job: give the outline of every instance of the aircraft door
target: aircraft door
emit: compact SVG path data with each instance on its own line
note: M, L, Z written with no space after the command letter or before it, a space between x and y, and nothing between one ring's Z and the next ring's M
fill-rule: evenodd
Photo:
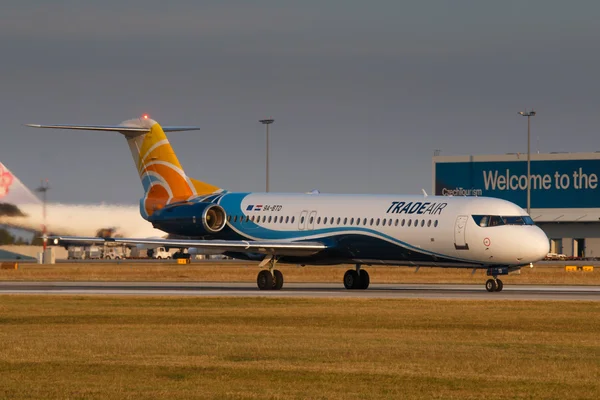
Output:
M307 224L307 230L313 230L316 217L316 211L311 211L308 217Z
M457 217L455 224L454 231L454 235L455 249L460 250L468 250L469 248L466 242L465 232L466 230L466 225L468 220L468 216L461 215Z
M300 230L304 230L306 226L307 220L308 211L304 210L303 210L298 221L298 229Z

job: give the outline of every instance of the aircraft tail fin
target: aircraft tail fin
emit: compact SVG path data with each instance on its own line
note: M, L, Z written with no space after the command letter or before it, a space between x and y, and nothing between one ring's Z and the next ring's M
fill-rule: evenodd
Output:
M0 163L0 204L5 205L3 208L5 208L9 205L17 206L27 204L41 204L41 200L29 189L22 183L20 179L13 174L3 163Z
M222 189L207 183L192 179L186 175L164 132L199 130L196 126L161 126L154 120L145 116L125 121L118 125L49 125L27 124L27 126L41 128L88 130L118 132L125 136L144 189L145 194L140 203L140 211L143 217L147 219L152 213L168 204L187 200L196 196L222 192Z

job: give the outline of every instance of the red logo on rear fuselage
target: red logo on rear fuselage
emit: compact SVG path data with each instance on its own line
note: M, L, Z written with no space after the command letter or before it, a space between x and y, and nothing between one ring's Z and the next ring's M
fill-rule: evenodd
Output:
M5 170L3 165L0 164L0 198L2 198L8 194L10 186L12 185L13 181L13 176L9 171Z

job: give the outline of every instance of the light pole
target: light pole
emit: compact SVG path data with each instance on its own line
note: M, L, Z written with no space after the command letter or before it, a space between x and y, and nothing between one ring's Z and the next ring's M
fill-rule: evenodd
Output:
M275 119L269 118L271 119L264 119L258 121L266 126L266 192L269 192L269 125L273 123Z
M531 153L530 148L530 117L536 115L535 111L532 110L528 112L526 111L524 112L522 111L517 114L527 117L527 214L530 215L530 204L531 192L530 188L531 186L530 157Z
M49 188L48 183L48 179L46 179L41 181L41 186L36 189L37 192L41 192L42 193L43 205L43 223L42 227L43 239L43 250L45 251L47 247L47 239L46 216L46 207L47 199L46 194Z

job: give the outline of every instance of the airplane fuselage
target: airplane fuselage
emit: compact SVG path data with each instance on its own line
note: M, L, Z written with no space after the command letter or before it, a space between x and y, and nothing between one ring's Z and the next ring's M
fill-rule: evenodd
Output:
M157 213L151 221L155 227L172 234L228 240L320 241L329 247L316 255L298 257L290 256L281 257L279 261L304 264L337 264L344 263L457 267L521 266L537 261L547 255L549 244L546 235L521 208L507 201L491 198L432 196L247 193L223 193L194 199L187 203L218 204L224 211L226 220L222 228L208 234L198 228L203 215L187 214L166 225L167 213ZM227 253L233 257L253 259L251 253ZM167 206L176 211L177 204ZM257 254L255 259L261 259L263 255Z

